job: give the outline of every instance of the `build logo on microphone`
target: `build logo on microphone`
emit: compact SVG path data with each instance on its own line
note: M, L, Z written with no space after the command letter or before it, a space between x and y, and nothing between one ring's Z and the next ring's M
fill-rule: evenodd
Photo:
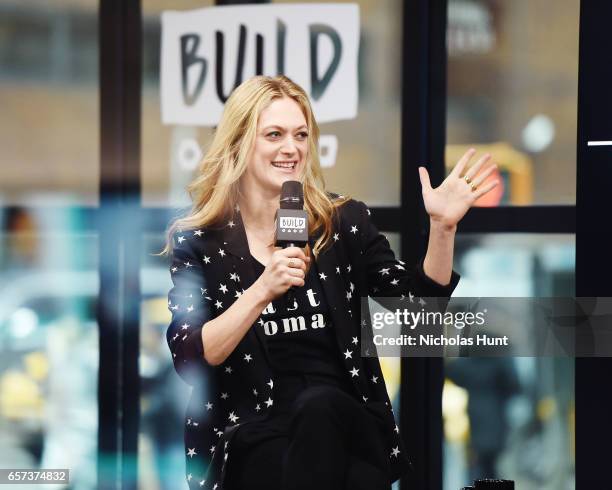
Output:
M305 231L306 223L306 219L302 217L284 216L280 216L280 228L282 232L288 232L301 233Z

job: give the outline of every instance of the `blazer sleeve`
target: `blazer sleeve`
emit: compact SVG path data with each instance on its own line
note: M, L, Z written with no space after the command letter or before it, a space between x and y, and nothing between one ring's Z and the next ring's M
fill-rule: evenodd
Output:
M189 233L176 231L173 236L173 249L170 270L173 285L168 294L168 308L172 315L171 321L166 333L166 339L171 352L175 369L182 379L190 385L201 383L210 366L204 359L203 347L201 332L203 324L211 318L211 313L208 302L205 298L205 279L201 265L201 261L193 250L192 237Z
M357 201L358 211L360 217L359 234L361 241L361 254L364 262L368 295L373 297L406 296L414 295L421 297L450 298L460 279L460 275L453 270L449 284L443 285L435 281L425 274L423 267L424 257L412 266L407 266L405 262L397 259L385 236L379 232L370 217L370 212L363 202Z

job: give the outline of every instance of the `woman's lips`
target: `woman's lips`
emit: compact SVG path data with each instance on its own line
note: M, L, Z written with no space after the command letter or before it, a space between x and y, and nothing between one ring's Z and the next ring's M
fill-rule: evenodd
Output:
M286 171L293 171L297 166L297 161L293 160L291 161L276 161L272 162L272 164L275 168L280 169Z

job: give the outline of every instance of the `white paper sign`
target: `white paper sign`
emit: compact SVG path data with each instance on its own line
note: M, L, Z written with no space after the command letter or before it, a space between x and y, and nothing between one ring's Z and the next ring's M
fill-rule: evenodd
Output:
M271 5L244 5L211 7L188 11L168 11L161 14L162 33L160 86L162 122L166 124L214 126L218 123L227 97L239 83L257 74L270 75L284 74L303 87L309 95L317 121L324 122L355 118L357 114L358 94L357 66L359 38L359 9L357 4L275 4Z

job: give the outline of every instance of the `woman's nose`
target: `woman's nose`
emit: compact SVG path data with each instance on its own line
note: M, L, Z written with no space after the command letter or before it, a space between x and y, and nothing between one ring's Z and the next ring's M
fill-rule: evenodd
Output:
M292 137L288 137L288 138L284 140L281 150L283 153L287 153L291 154L296 152L296 146L294 141Z

